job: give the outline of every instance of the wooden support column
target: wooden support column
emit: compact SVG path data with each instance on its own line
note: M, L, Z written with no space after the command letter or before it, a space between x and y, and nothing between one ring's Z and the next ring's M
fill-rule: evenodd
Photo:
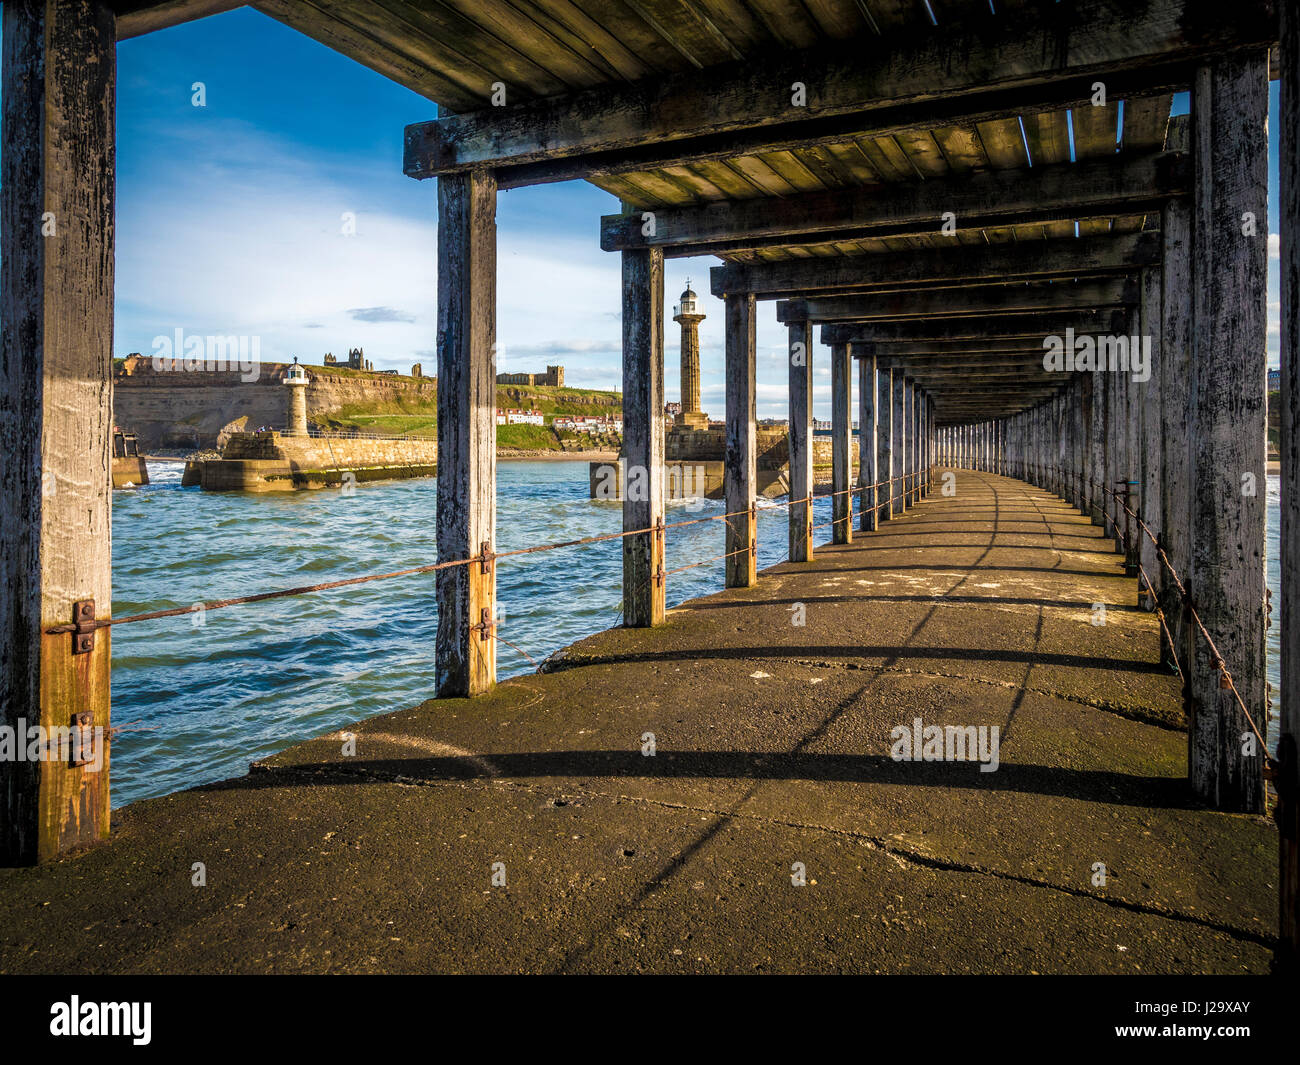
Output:
M726 520L726 587L750 587L756 582L756 361L755 300L753 293L727 294L725 303L726 439L724 481L727 512L733 515Z
M1140 342L1151 341L1150 378L1136 384L1142 454L1139 512L1154 536L1161 537L1163 528L1162 487L1164 475L1163 377L1164 363L1161 344L1161 277L1159 268L1149 267L1142 272L1139 330ZM1158 592L1161 566L1154 543L1139 530L1139 560L1147 577ZM1147 601L1148 610L1156 605Z
M1090 374L1092 385L1091 422L1089 429L1089 444L1090 464L1088 469L1090 514L1093 523L1105 529L1106 498L1101 490L1106 481L1106 440L1107 428L1106 405L1106 371L1096 370Z
M624 626L649 627L662 623L665 616L664 537L665 458L664 453L663 255L659 249L639 249L622 252L624 445L623 531L646 530L623 538L623 588Z
M1281 618L1281 710L1276 787L1279 799L1276 816L1280 837L1279 876L1279 969L1293 975L1300 966L1300 759L1296 756L1300 745L1300 436L1300 284L1300 10L1293 4L1281 8L1280 164L1281 330L1281 499L1280 504L1281 602L1274 605L1274 618Z
M850 352L847 344L836 344L831 347L832 373L831 377L832 423L832 537L835 544L846 544L852 541L852 497L848 494L851 487L851 445L852 441Z
M1140 517L1142 512L1144 450L1142 414L1142 402L1144 395L1144 385L1137 380L1137 363L1133 361L1131 352L1129 372L1120 376L1126 392L1125 406L1127 423L1125 431L1128 508ZM1138 578L1143 535L1136 519L1125 512L1121 517L1128 542L1126 553L1126 574ZM1131 342L1135 337L1140 353L1143 349L1141 334L1143 321L1140 305L1129 314Z
M813 419L812 344L812 324L806 320L789 323L789 453L790 475L789 538L789 557L792 562L813 561L812 504L813 481L812 426Z
M877 358L875 353L858 357L859 377L859 463L858 484L861 489L859 504L859 529L864 532L875 530L878 526L877 509L878 490L872 486L878 481L878 411Z
M48 748L41 759L0 761L4 803L0 816L0 848L7 863L35 864L107 838L109 828L110 628L96 630L84 649L74 633L48 634L45 629L74 622L80 602L94 619L111 616L111 362L113 346L116 29L111 7L97 0L57 3L11 0L3 5L3 143L0 202L0 518L3 529L0 581L0 723L28 735L37 728L68 730L82 713L93 744L79 749L87 764L74 766L78 748Z
M894 428L892 395L895 370L888 367L879 369L877 377L877 480L883 483L877 495L879 520L888 520L895 515L893 486L890 480L894 475L894 449L893 442Z
M491 173L472 172L438 178L438 459L436 536L440 560L464 559L495 551L495 443L496 183ZM436 572L438 623L436 642L437 691L440 697L474 696L492 688L496 681L495 564L489 559Z
M891 483L891 516L901 515L906 509L905 503L906 447L905 392L906 385L903 371L896 368L893 373L892 420L890 444L892 476L899 479Z
M1161 485L1161 539L1165 554L1183 579L1191 579L1192 510L1191 436L1196 413L1194 403L1196 370L1192 348L1193 297L1192 213L1189 199L1170 200L1162 210L1161 237L1162 247L1160 331L1162 343L1161 418L1164 440L1164 476ZM1189 624L1172 575L1161 566L1160 598L1179 658L1185 656L1190 641ZM1170 121L1168 140L1171 149L1190 150L1190 116L1181 116ZM1164 661L1172 668L1176 657L1167 650Z
M1194 225L1194 342L1196 417L1192 439L1193 494L1191 596L1249 713L1262 731L1266 721L1265 627L1264 605L1266 332L1268 55L1264 51L1220 59L1197 71L1193 95L1195 190ZM1194 794L1220 809L1262 813L1264 800L1262 744L1251 753L1250 728L1205 641L1199 639L1191 666L1193 711L1189 726L1189 767ZM1246 215L1255 222L1246 233Z
M922 414L922 392L919 385L914 385L911 391L911 502L920 503L920 482L925 473L922 457L925 453L919 443L926 434L926 423Z

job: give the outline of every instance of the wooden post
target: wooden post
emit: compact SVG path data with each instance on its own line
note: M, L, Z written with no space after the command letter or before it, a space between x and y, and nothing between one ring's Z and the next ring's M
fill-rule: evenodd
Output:
M496 183L491 173L471 172L438 179L438 461L436 534L440 560L464 559L495 551L495 439ZM436 646L437 691L440 697L474 696L491 689L496 681L495 564L489 559L436 572L438 615Z
M877 510L877 489L872 487L878 480L878 411L877 358L875 353L858 357L859 377L859 467L858 483L862 488L859 504L859 527L861 531L873 531L878 527Z
M1300 760L1296 757L1300 742L1300 497L1300 339L1300 135L1300 12L1294 4L1282 6L1281 19L1280 154L1281 346L1281 498L1280 502L1281 602L1275 605L1274 614L1281 617L1281 712L1276 785L1279 800L1276 815L1280 838L1279 875L1279 968L1291 974L1300 966Z
M664 298L663 258L661 250L652 248L622 251L624 454L623 529L636 534L623 537L623 584L624 626L650 627L660 624L665 618L664 538L664 356L663 352Z
M922 495L924 468L923 460L924 452L923 446L924 430L923 405L923 390L919 385L914 387L913 394L913 407L914 443L913 447L914 475L914 488L913 492L914 502L919 503Z
M907 383L902 369L895 369L893 376L893 437L891 438L893 475L899 479L890 487L893 499L892 514L901 515L906 509L906 477L908 472L906 444L907 438L906 409L906 393Z
M836 344L831 347L832 376L831 385L832 415L832 538L835 544L850 544L852 537L852 497L848 494L851 484L851 391L850 354L848 345Z
M888 520L895 515L894 486L891 479L895 475L894 460L894 434L893 379L896 371L891 367L879 368L878 377L878 418L877 422L878 438L878 480L883 482L879 495L879 514L882 519Z
M1197 641L1191 668L1192 719L1189 724L1189 767L1194 793L1219 809L1259 813L1264 805L1263 766L1265 756L1220 669L1226 668L1252 718L1262 731L1266 720L1265 625L1264 609L1266 324L1268 55L1262 52L1219 59L1197 71L1193 95L1195 183L1194 234L1194 342L1196 417L1192 437L1193 484L1191 597L1223 660L1218 662L1203 639Z
M916 437L915 396L915 384L909 379L905 379L903 398L904 453L904 466L905 478L903 483L904 497L904 507L910 509L914 504L914 489L916 477L915 447Z
M4 321L0 362L0 515L3 525L0 583L0 723L13 728L66 730L84 722L93 747L51 746L40 759L0 761L5 806L0 814L0 845L6 863L40 863L107 837L109 829L110 628L100 628L86 643L73 633L48 634L45 629L74 622L78 602L98 620L112 615L110 465L114 258L116 28L112 8L99 0L55 4L10 0L3 5L3 143L0 202L0 320Z
M1189 199L1170 200L1162 210L1161 236L1162 246L1160 328L1161 342L1161 423L1164 439L1164 475L1160 486L1161 540L1166 555L1183 580L1191 577L1192 506L1191 431L1195 416L1194 404L1196 367L1192 357L1193 284L1192 269L1192 213ZM1179 657L1189 645L1188 622L1172 574L1161 565L1160 598ZM1180 116L1170 121L1167 143L1172 150L1187 151L1190 147L1190 116ZM1165 661L1172 669L1175 656L1166 650Z
M1091 373L1092 387L1091 420L1089 432L1090 465L1088 476L1091 483L1089 496L1091 521L1105 530L1106 522L1106 497L1101 489L1107 481L1106 458L1107 411L1106 371L1096 370Z
M727 294L725 306L726 440L724 480L727 512L733 515L726 520L726 587L750 587L756 582L756 385L755 298L752 293Z
M813 411L812 398L812 324L806 320L789 323L789 394L790 416L789 445L790 493L789 520L789 559L794 562L813 561L812 506L813 475L812 430Z
M1140 518L1143 487L1145 479L1143 470L1145 459L1143 435L1142 405L1145 394L1144 384L1136 380L1138 364L1130 354L1130 371L1120 377L1125 390L1127 424L1125 431L1126 453L1127 507ZM1126 559L1126 574L1133 577L1138 577L1141 558L1141 542L1144 537L1136 519L1126 512L1122 515L1127 542ZM1139 352L1143 350L1141 334L1143 321L1140 304L1129 316L1131 342L1135 337Z
M1163 360L1161 342L1161 276L1158 268L1148 268L1142 271L1139 334L1141 344L1149 338L1151 347L1150 376L1147 381L1137 383L1140 433L1142 454L1139 512L1152 534L1158 538L1162 535L1163 517L1161 501L1164 466L1163 454L1165 442L1162 408L1163 400ZM1139 529L1139 560L1147 578L1158 592L1161 567L1154 543ZM1154 609L1155 603L1147 602L1148 609Z

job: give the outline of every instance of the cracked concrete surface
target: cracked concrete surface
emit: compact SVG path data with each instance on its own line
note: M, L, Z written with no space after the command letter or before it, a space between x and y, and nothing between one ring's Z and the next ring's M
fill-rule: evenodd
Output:
M9 972L522 971L1263 972L1276 931L1276 832L1269 821L1199 809L1185 787L1185 742L1177 682L1159 667L1159 631L1101 532L1059 500L1017 481L958 470L956 498L934 497L848 546L819 548L814 562L768 569L756 585L685 603L656 631L610 629L556 655L546 673L515 678L481 699L436 701L354 725L356 756L344 757L340 732L296 746L256 766L249 776L126 808L107 847L37 870L0 870L0 969ZM891 760L889 730L918 716L926 723L1000 727L1001 768L982 775L975 764ZM194 861L206 863L208 887L190 886ZM1106 603L1106 625L1093 626L1093 603ZM496 862L504 863L505 886L491 884ZM656 754L642 755L645 733L654 733Z

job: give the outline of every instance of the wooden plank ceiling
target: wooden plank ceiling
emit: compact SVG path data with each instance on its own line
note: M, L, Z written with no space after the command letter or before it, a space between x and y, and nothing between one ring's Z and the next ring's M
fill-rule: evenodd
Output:
M864 49L888 48L891 34L924 34L945 23L968 19L1013 21L1037 0L647 0L261 0L257 9L382 72L456 113L484 108L495 82L504 82L511 102L708 67L833 42L860 41ZM1012 169L1156 149L1162 146L1172 98L1164 96L1045 112L877 138L860 138L595 178L592 182L639 210L861 186L919 182L982 169ZM724 257L738 261L774 261L934 246L942 239L937 235L863 240L735 252ZM961 243L996 243L1074 235L1076 220L957 232ZM1081 236L1143 229L1142 216L1077 219Z

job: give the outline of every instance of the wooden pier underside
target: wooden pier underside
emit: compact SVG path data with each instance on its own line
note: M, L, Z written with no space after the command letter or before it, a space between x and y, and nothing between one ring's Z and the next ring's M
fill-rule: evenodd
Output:
M114 839L91 854L38 868L0 870L0 972L736 971L1241 973L1267 971L1276 924L1276 831L1266 819L1211 811L1191 799L1177 683L1161 666L1156 619L1133 608L1137 590L1102 532L1057 498L1016 480L958 470L956 497L936 496L846 546L818 546L815 563L774 566L753 585L688 602L657 629L612 629L569 648L551 673L516 677L476 700L441 700L358 724L356 757L343 758L339 733L290 748L247 777L131 806L114 815ZM982 774L976 764L892 761L889 730L919 717L926 723L999 725L1001 767ZM208 887L191 887L192 862L206 862ZM791 604L806 605L807 626L791 625ZM1106 626L1093 626L1094 603L1107 603ZM505 887L492 887L493 863L504 862ZM657 740L653 758L641 754L647 731ZM806 886L792 884L795 862L806 869Z

